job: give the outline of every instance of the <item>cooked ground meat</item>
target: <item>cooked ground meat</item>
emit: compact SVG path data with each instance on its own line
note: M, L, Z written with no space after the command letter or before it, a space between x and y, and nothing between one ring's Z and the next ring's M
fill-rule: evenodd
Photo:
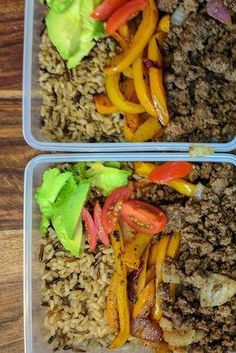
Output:
M226 165L203 164L193 176L193 180L200 180L206 184L201 203L197 203L189 200L183 205L177 203L167 207L170 220L168 226L170 231L181 229L182 241L178 260L165 264L170 271L178 273L181 278L181 287L176 301L173 306L168 299L168 286L162 285L160 292L164 300L163 310L165 316L172 320L176 328L181 330L190 329L200 329L206 331L207 335L201 342L191 345L189 349L190 353L223 353L233 349L236 325L235 319L236 301L235 297L225 304L218 307L208 308L201 308L199 301L199 291L206 277L213 272L236 278L236 246L235 242L236 228L235 218L236 190L233 174L233 167Z
M229 27L212 18L206 13L205 8L207 1L203 0L158 0L159 9L172 14L177 7L189 12L183 26L172 26L164 47L164 52L166 60L166 71L165 80L171 117L171 122L165 131L165 140L170 141L189 141L194 142L199 140L209 142L230 141L236 134L236 49L236 28L235 24L236 14L236 0L225 0L225 5L231 10L233 25Z

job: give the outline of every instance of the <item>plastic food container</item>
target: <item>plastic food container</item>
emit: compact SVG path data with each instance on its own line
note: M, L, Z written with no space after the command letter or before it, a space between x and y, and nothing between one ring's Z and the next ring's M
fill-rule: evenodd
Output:
M30 161L26 168L25 173L24 206L24 323L25 345L25 353L52 353L52 347L44 341L45 332L43 326L43 309L40 305L41 277L41 266L38 259L39 251L39 241L41 237L39 230L40 215L38 207L34 199L34 194L37 187L41 184L43 172L52 165L63 163L73 163L83 161L183 161L229 163L236 165L236 156L228 154L214 155L203 158L189 158L188 153L174 154L176 153L162 154L141 154L130 154L125 155L117 154L107 154L104 156L97 154L76 154L70 155L66 154L52 155L43 155L36 157ZM136 353L143 353L147 350L143 348L136 351ZM120 352L127 351L124 347ZM104 348L101 352L105 352Z
M38 81L38 76L39 68L38 57L40 41L40 33L44 16L45 7L41 4L39 0L25 0L25 27L24 50L23 96L23 133L26 141L29 145L38 150L50 151L73 152L86 152L91 151L95 152L108 151L106 152L137 151L143 152L148 151L187 151L190 146L199 145L213 147L216 152L226 152L231 151L236 148L236 138L228 143L211 143L207 144L199 142L194 144L188 143L168 143L162 142L158 143L154 142L140 143L79 143L81 142L72 143L52 142L45 140L40 131L40 108L41 104L40 91L40 87Z

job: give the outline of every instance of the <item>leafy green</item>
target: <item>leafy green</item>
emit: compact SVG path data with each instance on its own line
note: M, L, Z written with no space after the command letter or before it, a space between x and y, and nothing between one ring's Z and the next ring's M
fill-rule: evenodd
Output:
M44 172L42 185L36 190L35 197L36 200L39 205L42 214L42 218L40 227L41 233L45 234L50 223L50 218L52 215L52 207L59 193L63 187L66 183L68 179L72 177L72 172L61 173L58 168L54 168L48 170Z
M91 183L92 186L95 187L99 188L102 192L104 196L106 196L110 193L116 188L126 185L128 182L128 178L131 174L131 172L129 171L105 166L101 163L100 162L96 163L93 163L90 168L86 171L86 176Z

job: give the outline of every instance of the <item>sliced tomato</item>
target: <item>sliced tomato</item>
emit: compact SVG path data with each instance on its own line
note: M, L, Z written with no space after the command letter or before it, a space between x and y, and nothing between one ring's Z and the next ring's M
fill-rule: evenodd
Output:
M102 223L105 230L109 235L112 231L113 231L115 226L116 226L120 213L123 203L128 200L132 191L130 187L126 186L122 187L120 187L116 189L106 198L105 203L103 207L102 214Z
M82 212L82 216L85 223L85 227L89 245L91 251L94 251L96 247L97 239L97 229L93 219L91 215L87 209L85 208L83 208Z
M94 219L95 225L97 229L98 237L102 243L106 246L109 246L109 238L108 234L104 229L103 225L102 224L102 210L100 205L98 201L97 201L94 208Z
M121 212L121 216L126 223L137 232L141 232L151 234L156 234L162 231L164 227L167 222L167 217L161 209L147 203L148 202L133 200L129 200L123 204Z
M97 20L105 20L117 9L122 5L128 1L126 0L103 0L96 8L92 14L91 17Z
M187 176L190 172L192 172L193 168L192 164L191 164L187 162L166 162L152 171L149 175L148 178L150 180L154 183L161 184L165 184L169 182L170 181Z
M132 1L125 2L125 4L121 6L115 11L114 11L108 19L106 25L106 31L108 35L111 35L118 30L119 27L127 22L133 18L137 15L139 11L141 11L147 6L148 2L148 0L130 0Z

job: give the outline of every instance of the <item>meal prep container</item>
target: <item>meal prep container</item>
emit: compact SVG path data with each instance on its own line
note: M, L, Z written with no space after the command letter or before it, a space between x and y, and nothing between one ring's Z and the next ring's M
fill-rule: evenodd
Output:
M236 148L236 138L227 143L211 143L207 144L202 142L192 144L188 142L180 143L153 142L139 143L79 143L81 142L72 143L52 142L45 140L40 131L40 109L41 105L40 88L38 81L39 64L38 59L40 40L40 32L42 28L42 21L44 17L45 7L41 4L39 0L25 0L25 27L24 50L23 90L23 132L25 140L29 145L38 150L50 151L73 152L100 152L105 151L109 152L134 151L138 151L142 152L149 151L187 151L190 146L199 145L213 147L216 152L226 152L231 151Z
M109 153L104 156L100 154L73 154L43 155L36 157L30 161L26 168L25 173L24 206L24 313L25 353L52 353L52 347L44 341L45 333L43 326L43 314L44 310L40 305L41 277L41 265L38 260L39 250L39 242L41 235L39 231L40 215L39 209L34 199L34 194L37 187L41 185L43 172L48 168L56 164L67 163L73 163L85 161L154 161L158 162L171 161L183 161L229 163L236 165L236 156L228 154L223 154L213 155L202 158L190 158L187 153L175 153L157 154L151 153L129 154L123 155L114 153L109 155ZM145 348L141 348L134 353L142 353L146 352ZM122 348L123 349L116 352L123 352L128 349ZM101 352L107 351L102 348Z

